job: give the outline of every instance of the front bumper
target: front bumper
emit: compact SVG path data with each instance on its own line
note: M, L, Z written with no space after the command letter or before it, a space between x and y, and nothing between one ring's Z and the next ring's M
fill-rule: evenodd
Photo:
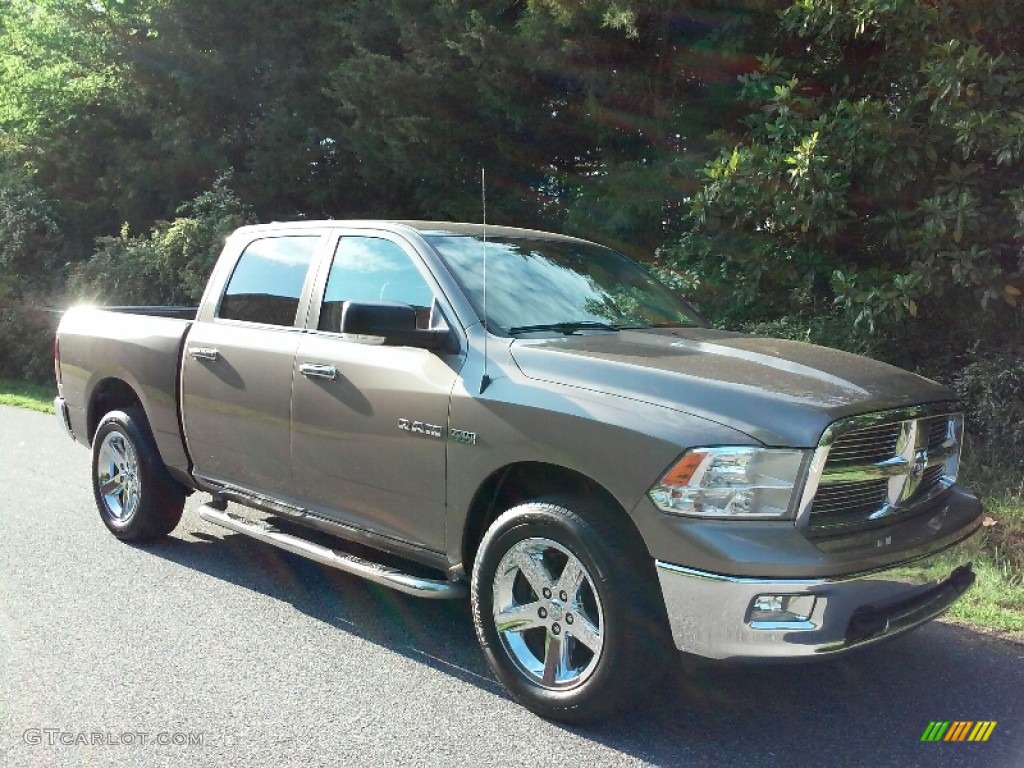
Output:
M718 659L776 659L819 656L842 651L907 631L941 614L971 586L975 579L970 560L974 527L964 539L943 551L894 566L835 578L795 579L763 579L725 576L655 561L675 643L681 651ZM789 612L765 613L764 608L773 604L792 606Z

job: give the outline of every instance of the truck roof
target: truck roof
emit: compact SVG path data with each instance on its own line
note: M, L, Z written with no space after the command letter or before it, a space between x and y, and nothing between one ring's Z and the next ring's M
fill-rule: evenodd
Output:
M280 221L241 227L237 232L242 233L258 232L262 230L299 229L314 229L326 227L381 228L393 230L412 229L423 235L457 235L479 237L486 233L487 237L500 238L559 240L585 242L581 239L562 234L532 229L475 223L436 221L385 219L381 220L363 220L325 219L327 220L305 220L285 222Z

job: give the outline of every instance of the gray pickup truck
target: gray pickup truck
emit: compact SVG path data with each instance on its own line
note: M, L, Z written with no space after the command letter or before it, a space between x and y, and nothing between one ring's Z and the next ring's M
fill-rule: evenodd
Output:
M121 540L163 537L179 523L186 495L198 490L213 497L198 510L204 520L407 593L432 598L470 597L476 632L490 666L516 700L545 717L575 722L599 719L636 702L661 675L674 649L718 659L821 658L898 634L939 615L973 584L969 540L981 523L979 500L956 483L964 422L948 389L888 365L826 348L710 329L690 306L638 264L607 248L574 238L528 230L435 222L329 221L244 226L229 238L198 308L71 308L62 319L55 343L58 418L70 436L92 449L92 481L102 522Z

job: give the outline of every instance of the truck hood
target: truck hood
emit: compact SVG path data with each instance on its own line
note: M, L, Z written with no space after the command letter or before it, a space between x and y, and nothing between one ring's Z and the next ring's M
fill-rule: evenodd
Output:
M871 359L815 345L700 328L584 333L554 338L515 340L510 353L523 374L528 378L641 401L696 415L744 432L767 446L814 447L828 424L846 416L956 398L953 392L933 381Z

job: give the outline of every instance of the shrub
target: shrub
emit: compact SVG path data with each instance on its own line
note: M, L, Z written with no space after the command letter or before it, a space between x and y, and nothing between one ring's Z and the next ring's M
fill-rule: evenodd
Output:
M973 360L954 377L954 386L965 404L969 428L979 439L980 445L999 446L1000 458L1009 463L1024 467L1024 360L1012 350L988 353Z
M751 108L744 122L722 138L723 150L705 167L703 188L692 198L687 230L677 244L662 249L669 266L702 274L705 281L727 289L722 310L752 320L800 311L828 312L834 305L850 313L858 325L896 335L916 323L939 335L981 314L996 323L1013 322L1024 311L1024 187L1024 134L1020 117L1024 104L1024 6L1019 0L929 0L784 0L775 32L777 52L760 58L758 70L741 77L741 96Z
M125 225L118 236L99 238L97 251L90 260L73 268L69 287L72 295L100 303L131 304L190 304L199 299L226 237L235 229L254 220L250 210L227 186L231 176L227 174L217 179L212 188L178 209L179 216L172 222L158 222L147 236L133 236Z
M53 336L59 315L49 313L39 308L38 304L30 300L0 297L0 378L16 379L36 382L42 384L53 383Z
M52 202L28 181L21 178L12 178L0 168L0 292L16 293L26 290L45 290L58 282L59 271L65 259L66 251Z

